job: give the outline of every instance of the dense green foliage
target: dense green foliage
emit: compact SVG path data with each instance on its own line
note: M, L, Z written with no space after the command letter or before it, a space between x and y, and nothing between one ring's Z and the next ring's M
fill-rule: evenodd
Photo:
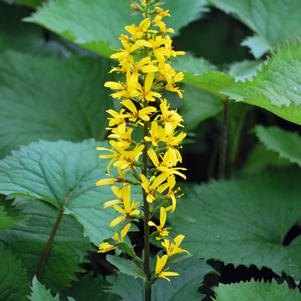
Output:
M172 16L168 24L176 29L175 43L178 48L189 50L188 55L174 60L176 70L185 72L184 100L168 95L183 116L188 134L184 148L184 164L188 169L188 181L183 186L184 197L179 200L177 209L168 222L174 231L186 235L184 246L191 254L173 261L170 269L182 274L169 283L161 279L153 285L153 301L213 300L220 301L283 301L300 301L301 257L301 208L300 204L301 182L301 0L165 0ZM107 109L116 106L103 86L105 81L112 80L110 54L119 46L118 35L124 32L124 26L140 19L130 9L131 0L0 0L0 296L0 301L50 300L89 301L143 301L143 270L141 264L123 257L97 254L97 245L114 233L108 226L113 213L102 204L114 197L108 187L96 187L95 182L105 176L106 161L99 158L96 146L106 146ZM126 252L141 252L141 225L137 224L125 246ZM239 274L239 269L248 270L247 276ZM229 273L232 268L236 277L234 282ZM154 250L159 243L153 239L152 246ZM262 273L264 269L269 271L269 277Z

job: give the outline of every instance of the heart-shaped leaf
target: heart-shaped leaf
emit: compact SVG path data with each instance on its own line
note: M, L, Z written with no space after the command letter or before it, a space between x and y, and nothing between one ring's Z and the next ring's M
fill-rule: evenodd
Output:
M184 258L170 265L170 270L178 272L181 275L178 277L174 277L170 283L165 280L159 279L152 287L152 301L181 301L185 300L194 301L199 301L202 297L198 290L206 274L212 272L212 268L205 263L205 262L194 257ZM144 288L144 283L143 281L124 274L119 273L115 276L108 277L108 281L112 284L108 289L109 291L121 297L123 301L139 301L143 300Z
M212 0L211 2L217 7L236 16L240 21L244 23L256 33L256 35L247 39L243 42L243 45L250 47L253 54L256 58L261 56L268 51L279 44L284 42L291 38L299 36L301 33L301 28L300 19L301 9L299 0L274 1L266 0L254 0L250 1L242 0Z
M113 2L110 0L97 0L99 1L89 0L84 1L78 0L64 0L62 1L52 1L40 8L40 10L27 20L39 24L88 49L104 56L108 56L112 53L112 49L120 47L118 36L123 32L126 25L139 22L139 16L133 16L133 12L130 7L131 0L116 0ZM166 2L166 7L170 9L172 13L172 18L167 23L177 31L200 16L201 12L203 12L206 1L202 0L187 0L184 2L181 0L175 0Z
M297 301L301 300L301 296L300 292L296 289L290 289L286 283L278 284L274 281L270 283L252 281L250 282L243 282L235 284L227 285L221 284L214 290L216 294L216 298L213 300L220 301L257 301L261 300L268 301Z
M98 154L95 147L101 144L91 140L80 143L62 142L43 142L33 143L20 149L0 162L0 193L7 195L21 195L39 199L49 203L59 209L63 206L65 214L71 214L83 225L85 233L93 243L97 244L112 235L112 230L107 226L112 218L113 212L109 209L103 209L103 202L111 198L112 193L109 187L96 187L96 181L105 177L106 162L101 161L97 158Z
M185 197L179 201L179 206L170 219L175 233L185 233L186 237L184 243L186 248L195 255L209 259L218 259L230 264L248 266L253 264L260 268L268 267L278 274L285 272L298 280L301 276L301 255L299 251L301 246L301 236L287 246L283 245L284 238L292 226L299 220L301 215L300 198L301 191L300 187L301 173L295 170L285 170L272 172L244 179L236 179L227 181L213 182L207 185L190 185L185 190Z
M1 245L0 250L1 265L0 270L0 300L11 301L25 301L27 300L26 296L29 292L29 288L30 282L28 278L27 273L21 261L15 257L15 256L10 250L4 249Z
M54 140L62 139L77 141L92 137L99 139L105 134L106 120L106 110L108 106L108 92L103 86L109 66L106 60L74 57L67 59L55 57L40 57L12 52L8 52L0 56L0 79L1 83L0 90L0 157L9 153L12 149L16 149L19 145L23 145L39 139Z
M288 160L289 162L298 164L301 168L301 137L297 133L291 132L286 131L278 127L270 127L266 128L258 125L255 129L256 134L259 139L264 145L267 149L274 152L278 154L280 158Z
M49 205L38 201L30 201L26 200L16 204L21 211L26 223L13 229L7 229L0 232L0 242L11 249L22 261L26 267L29 275L33 276L37 272L41 256L49 239L49 237L56 219L57 214L56 210ZM83 260L87 252L91 247L87 239L84 238L82 228L74 219L69 216L64 216L61 222L51 247L51 251L47 260L43 277L43 281L51 288L55 290L65 289L76 278L74 273L82 271L79 265Z

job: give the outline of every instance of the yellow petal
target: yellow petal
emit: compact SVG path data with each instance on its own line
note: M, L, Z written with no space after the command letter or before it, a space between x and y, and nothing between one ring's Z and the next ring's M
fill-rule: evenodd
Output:
M116 218L110 223L110 227L114 227L124 220L125 220L126 217L125 216L121 216Z
M123 85L121 84L122 83L109 81L105 83L104 86L113 90L119 90L123 89Z
M107 208L112 206L115 205L119 204L121 202L118 200L113 200L109 201L106 201L103 205L104 208Z
M161 207L160 210L160 227L163 228L165 226L167 214L166 215L166 211L164 207Z
M165 266L168 259L168 256L166 255L164 255L160 258L158 255L157 258L155 270L156 275L160 274L163 269Z
M148 73L146 76L144 85L144 89L146 93L150 91L153 83L154 77L154 73Z
M154 167L158 167L160 163L159 162L158 156L157 155L153 149L151 147L147 152L149 157L154 165L156 166Z
M131 225L129 222L121 231L121 236L122 240L123 240L125 236L126 236L129 231L131 227Z
M114 178L110 178L106 179L103 179L96 182L96 186L101 186L110 185L115 183L118 182L118 179Z
M138 112L137 111L135 104L129 99L125 99L127 100L124 100L120 103L124 106L130 111L134 114Z

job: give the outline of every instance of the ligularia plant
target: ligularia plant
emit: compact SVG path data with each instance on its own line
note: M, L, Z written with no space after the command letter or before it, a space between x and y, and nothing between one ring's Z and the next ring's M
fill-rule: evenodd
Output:
M107 111L109 115L109 139L110 148L99 147L98 150L108 152L99 156L110 160L106 170L110 177L97 182L97 186L110 185L116 198L105 202L104 207L114 207L117 217L111 221L110 226L114 228L119 228L112 237L99 245L99 252L103 253L118 249L131 256L138 264L144 262L145 284L145 300L151 300L151 285L159 278L164 278L169 281L171 276L179 276L177 272L169 270L168 265L170 258L179 253L188 252L180 247L184 238L181 234L172 238L166 225L167 214L174 212L180 190L176 185L176 177L186 178L183 172L185 168L176 166L183 161L180 152L181 144L186 135L183 131L182 118L176 110L172 109L165 95L167 91L178 94L181 99L183 91L176 85L184 78L183 72L175 72L170 63L171 58L186 54L183 52L174 50L170 36L175 30L167 27L163 20L170 15L169 11L161 8L157 0L142 0L131 5L134 10L142 14L144 18L139 25L129 25L125 27L128 34L121 34L120 39L123 48L110 57L118 61L118 66L112 68L111 72L122 78L118 81L106 82L104 86L113 90L111 96L119 101L120 110L116 111L111 109ZM133 222L143 221L144 229L144 251L141 258L136 255L132 247L127 246L126 237L131 228ZM156 255L156 266L152 268L150 262L150 241L153 235L155 241L160 241L163 248L163 255ZM159 223L153 219L159 213ZM150 228L155 230L150 236ZM143 202L138 199L143 195ZM144 194L136 193L140 190ZM134 187L140 186L141 190Z

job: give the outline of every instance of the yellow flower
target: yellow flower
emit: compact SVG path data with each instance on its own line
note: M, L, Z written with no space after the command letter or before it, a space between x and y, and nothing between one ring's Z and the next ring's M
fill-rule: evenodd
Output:
M119 142L116 144L117 143L114 144L115 148L124 150L125 149L129 148L133 143L132 137L133 128L127 128L125 123L115 128L111 129L111 134L107 137L111 139L115 139Z
M169 133L170 133L177 127L183 127L183 125L181 123L183 122L183 118L178 114L176 110L169 110L169 105L167 100L165 99L164 98L161 102L160 107L161 112L160 119L161 120L164 122L166 131Z
M154 21L153 21L160 29L163 34L168 33L174 34L175 31L171 28L167 28L165 23L162 21L163 17L162 15L157 15L154 19Z
M122 207L118 205L113 205L114 209L122 215L118 217L113 220L110 224L111 227L115 227L117 225L121 222L127 219L131 219L136 217L140 214L140 210L136 208L140 207L139 206L139 203L135 201L130 201L131 196L130 191L131 193L131 186L129 185L125 185L122 194Z
M137 72L131 73L132 72L127 72L126 77L126 83L116 82L109 81L104 84L104 86L111 89L112 90L118 90L120 91L111 94L112 98L120 99L124 97L127 98L133 98L139 96L138 87L140 86L138 82L138 74Z
M190 253L186 250L181 248L180 245L185 237L185 236L180 234L176 236L173 241L166 239L162 243L162 245L165 249L168 257L181 253L185 253L189 254Z
M149 130L150 136L146 136L145 135L144 140L152 143L152 145L156 147L160 141L164 141L165 142L167 137L167 133L166 133L165 129L160 126L159 126L157 121L152 121L150 131Z
M168 79L167 85L165 87L168 91L177 93L180 98L183 98L183 94L181 89L180 88L176 86L176 84L184 79L184 74L182 72L178 72L180 73L174 74L176 75L169 80Z
M136 168L136 163L141 155L144 148L144 145L140 144L137 144L133 150L129 151L122 151L120 154L119 159L114 162L113 166L118 169L119 174L120 173L128 169L132 170Z
M175 272L168 271L168 268L165 268L168 258L168 256L166 255L164 255L160 258L158 255L157 258L155 272L156 277L159 278L163 278L170 282L170 279L167 277L178 276L179 276L179 274Z
M148 223L149 226L157 227L156 228L159 235L160 236L155 239L159 240L163 237L164 237L168 236L169 232L168 231L165 227L166 219L167 216L166 211L164 207L161 207L160 210L160 225L156 225L154 222L150 221Z
M147 33L150 26L151 26L151 22L150 18L146 18L140 22L139 26L137 26L134 24L126 26L125 29L130 33L134 40L138 40L143 38L146 33Z
M122 125L126 123L125 119L129 116L126 114L124 114L125 110L123 109L119 112L117 112L111 109L110 109L106 111L108 112L107 113L111 115L113 117L108 118L109 120L109 125L110 127Z
M107 242L102 242L100 245L99 243L98 250L99 248L98 253L104 253L117 249L117 247Z
M120 234L117 232L114 233L113 237L112 237L115 243L120 243L124 242L124 239L131 227L131 226L130 222L129 224L125 225L126 226L122 229ZM98 247L98 253L104 253L117 249L117 246L113 245L108 242L102 242Z
M152 106L148 106L138 110L137 109L134 103L129 99L125 99L120 103L130 111L129 116L129 120L133 122L140 121L138 120L149 121L150 119L150 114L154 113L157 109L156 108Z
M147 73L144 84L144 86L141 86L139 83L137 90L139 91L137 96L140 100L155 101L156 99L161 97L161 94L157 92L153 91L151 91L154 79L155 74L153 73Z
M166 174L160 174L159 176L151 178L150 183L148 180L145 176L146 175L141 174L140 176L141 178L141 185L143 189L147 196L146 199L148 203L152 203L156 198L155 196L156 190L166 179L169 176Z
M166 198L171 200L171 205L166 208L166 211L170 211L173 212L175 211L177 202L176 201L176 195L180 190L180 188L178 188L174 190L176 183L175 177L174 176L170 176L169 178L168 176L167 182L162 185L159 187L158 188L158 192L162 194L167 188L168 190L168 192L166 196L165 196Z
M127 193L126 188L127 190L126 186L124 186L120 188L116 186L112 186L111 188L113 193L114 193L117 198L113 200L107 201L103 204L104 208L106 208L110 207L114 205L117 205L122 204L122 199L124 198L124 194L126 194Z
M170 17L171 15L170 16L170 12L169 10L165 10L158 6L159 7L155 7L155 9L156 13L163 17Z
M131 225L130 223L129 223L124 226L124 227L120 232L120 234L117 232L114 233L113 238L116 243L120 243L124 242L124 239L129 231L130 231Z
M112 59L116 59L121 61L124 60L128 59L132 59L132 53L136 51L138 49L142 47L146 47L150 45L145 41L143 40L138 40L133 43L131 41L128 36L124 35L121 35L120 38L123 48L119 50L120 51L110 56Z
M177 165L177 161L173 155L172 151L169 149L166 151L163 157L162 162L160 162L158 157L155 151L151 148L148 151L148 155L152 162L159 172L160 172L169 176L174 174L186 179L186 177L182 172L181 174L180 170L186 170L185 168L177 167L173 167Z

